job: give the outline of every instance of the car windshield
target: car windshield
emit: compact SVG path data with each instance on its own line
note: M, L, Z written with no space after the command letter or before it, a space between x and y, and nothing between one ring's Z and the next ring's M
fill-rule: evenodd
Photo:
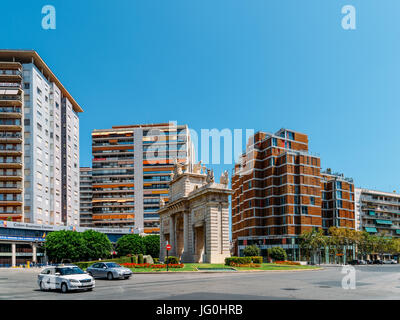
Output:
M85 272L79 268L77 267L72 267L68 268L60 268L56 269L56 273L60 273L60 275L69 275L80 274L84 274Z
M106 263L107 267L110 268L120 268L121 266L119 264L113 263Z

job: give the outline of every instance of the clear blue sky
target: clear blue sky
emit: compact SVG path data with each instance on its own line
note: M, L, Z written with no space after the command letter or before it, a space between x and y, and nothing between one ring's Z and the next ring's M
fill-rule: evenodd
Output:
M284 127L307 133L310 139L310 150L320 154L323 168L329 167L355 179L355 185L389 191L400 190L399 150L400 80L400 1L396 0L301 0L250 0L149 0L101 1L22 0L2 2L1 35L0 48L35 49L42 57L85 110L80 118L81 166L89 166L91 162L91 145L90 134L93 129L109 128L113 125L162 122L176 120L198 130L202 128L251 128L273 132ZM355 5L357 12L357 29L349 32L341 28L341 7L348 4ZM57 15L57 30L43 30L41 26L41 7L47 4L55 5ZM217 173L232 166L215 166Z

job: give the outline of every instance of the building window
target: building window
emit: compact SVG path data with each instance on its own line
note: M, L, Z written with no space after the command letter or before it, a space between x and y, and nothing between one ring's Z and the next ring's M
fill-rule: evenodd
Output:
M308 213L308 207L304 206L300 207L302 208L302 214L307 215Z
M314 197L310 197L310 203L311 205L315 205L315 198Z

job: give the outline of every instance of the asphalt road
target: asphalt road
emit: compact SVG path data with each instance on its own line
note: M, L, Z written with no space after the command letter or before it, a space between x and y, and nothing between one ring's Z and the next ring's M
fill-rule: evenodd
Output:
M29 269L0 269L0 300L9 299L25 299L29 300L46 299L71 299L76 300L92 299L96 300L129 299L172 299L206 300L221 299L239 300L278 299L400 299L400 265L372 265L368 266L356 266L355 278L356 289L342 289L342 280L345 275L341 273L342 267L327 267L323 270L314 271L234 273L182 273L160 274L134 274L130 280L104 280L96 279L96 288L91 292L73 292L65 294L58 292L42 292L38 289L37 276L39 270Z

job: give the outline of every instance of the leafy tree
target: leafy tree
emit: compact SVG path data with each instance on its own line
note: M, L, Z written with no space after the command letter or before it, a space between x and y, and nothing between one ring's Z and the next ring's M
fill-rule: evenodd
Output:
M323 248L328 244L328 240L326 236L324 236L323 231L320 229L317 230L313 229L308 231L304 231L300 236L300 244L303 249L305 249L308 254L309 257L314 256L318 253L319 260L319 264L321 261L321 248Z
M285 250L283 248L279 247L273 247L269 249L268 250L268 254L273 260L280 261L284 261L287 259L287 255Z
M85 257L85 245L82 233L77 232L73 231L62 230L58 231L52 232L47 235L44 247L45 247L46 253L50 260L54 262L60 262L64 259L68 259L74 261L78 261Z
M158 235L149 235L144 237L143 236L143 241L145 248L145 250L146 254L150 255L154 258L155 257L159 257L160 251L160 236Z
M95 230L87 230L81 234L85 244L85 260L89 261L90 260L96 260L100 258L105 258L109 257L112 249L112 245L106 234L94 231Z
M143 241L143 237L137 234L128 234L123 236L117 240L116 248L119 256L124 256L128 254L145 254L146 252L146 248Z
M260 255L260 250L254 243L253 245L247 246L244 248L243 253L245 257L258 256Z

